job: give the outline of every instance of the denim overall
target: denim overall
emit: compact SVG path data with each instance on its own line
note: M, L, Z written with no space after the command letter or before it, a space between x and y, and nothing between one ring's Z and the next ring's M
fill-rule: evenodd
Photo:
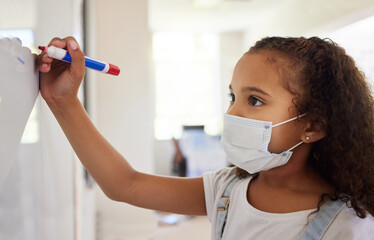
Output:
M342 209L346 204L340 200L334 201L328 200L320 209L315 216L309 223L304 231L300 236L299 240L320 240L324 234L327 229L334 220L337 215ZM231 180L231 181L226 188L222 196L219 200L217 210L218 210L216 224L216 239L218 240L222 239L227 217L228 209L230 202L230 198L231 192L236 184L240 178L236 177Z

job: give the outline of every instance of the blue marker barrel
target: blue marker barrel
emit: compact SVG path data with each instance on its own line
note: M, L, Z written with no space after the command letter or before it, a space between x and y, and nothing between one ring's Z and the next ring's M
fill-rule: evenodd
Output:
M61 60L68 62L71 62L72 60L71 56L69 55L67 51L66 51L65 55Z
M100 62L96 60L94 60L88 57L85 57L85 65L86 67L94 69L99 71L103 71L106 65L105 63Z

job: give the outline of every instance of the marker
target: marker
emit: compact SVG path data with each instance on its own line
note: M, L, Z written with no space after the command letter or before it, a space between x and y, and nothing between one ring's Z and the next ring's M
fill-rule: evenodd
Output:
M93 58L85 57L85 66L92 69L106 73L118 76L120 72L120 70L117 66L107 63L92 59ZM38 48L46 53L49 57L71 63L71 57L67 51L63 49L52 46L47 47L45 46L39 46Z

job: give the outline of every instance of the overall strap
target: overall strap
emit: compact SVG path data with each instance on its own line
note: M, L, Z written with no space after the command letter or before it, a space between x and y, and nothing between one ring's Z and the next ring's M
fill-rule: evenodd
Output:
M222 238L226 222L228 212L228 208L230 203L230 196L233 189L236 183L240 180L239 177L234 177L227 186L221 198L219 199L217 207L218 213L217 211L216 230L216 239L220 239Z
M317 213L315 217L313 218L304 231L299 239L300 240L320 240L324 234L325 232L334 220L340 211L344 208L345 204L346 203L340 200L334 201L329 200L323 205Z

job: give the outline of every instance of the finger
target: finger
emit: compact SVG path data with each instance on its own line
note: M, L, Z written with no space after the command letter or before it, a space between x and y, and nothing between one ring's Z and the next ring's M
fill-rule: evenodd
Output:
M46 54L45 53L42 57L42 59L41 59L43 63L51 63L53 60L54 59L50 57Z
M45 73L50 71L51 66L52 65L47 63L43 63L39 65L38 66L39 71Z
M48 46L52 46L52 45L60 48L64 48L66 47L66 43L64 43L63 39L56 37L54 38L49 42Z
M38 69L43 63L51 64L50 63L54 60L48 56L45 52L40 53L42 54L36 55L35 53L35 63L37 67L38 65Z
M61 48L67 49L67 43L71 40L72 40L76 41L74 37L70 36L64 38L63 39L56 37L51 40L48 46L52 46L51 45Z
M82 80L85 72L85 58L84 54L81 50L78 43L77 42L74 38L68 38L69 40L68 39L67 49L72 59L71 65L70 68L70 72L73 78L77 80Z
M35 63L38 69L41 71L45 69L45 68L46 67L42 68L43 60L42 60L44 55L46 54L42 53L36 56Z
M39 60L40 62L39 58L41 56L34 53L32 55L34 59L35 69L36 67L39 71Z

